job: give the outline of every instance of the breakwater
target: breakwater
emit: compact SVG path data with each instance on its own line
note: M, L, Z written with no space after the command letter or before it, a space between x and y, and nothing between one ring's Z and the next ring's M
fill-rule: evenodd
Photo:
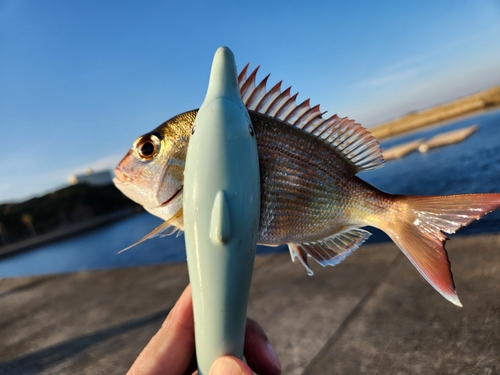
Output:
M411 113L401 117L379 125L369 128L370 132L379 140L402 134L409 132L444 121L475 112L500 106L500 86L496 86L487 90L447 103L424 110Z
M127 208L122 210L97 217L89 219L85 221L64 226L43 234L28 238L0 247L0 258L1 258L17 254L22 251L29 250L36 247L60 240L89 231L130 216L138 212L130 208Z

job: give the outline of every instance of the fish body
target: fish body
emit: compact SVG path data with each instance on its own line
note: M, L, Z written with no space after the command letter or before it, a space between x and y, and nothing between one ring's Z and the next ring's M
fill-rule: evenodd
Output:
M381 191L356 176L357 172L381 167L384 161L378 142L369 132L354 121L334 115L325 119L317 106L311 107L308 100L297 105L289 89L282 91L279 84L267 91L265 87L268 76L256 86L255 81L257 69L247 77L245 68L239 76L240 90L254 128L259 157L261 192L260 220L258 243L271 246L288 244L292 258L298 258L311 275L308 256L324 266L337 264L359 247L371 234L362 227L372 226L383 230L398 246L427 281L450 302L460 306L444 244L447 238L443 233L453 233L463 226L500 206L500 194L476 194L435 197L393 195ZM114 183L125 195L145 207L147 211L164 219L165 223L141 240L183 229L182 205L183 172L187 148L197 110L179 114L151 132L138 138L132 148L116 168Z

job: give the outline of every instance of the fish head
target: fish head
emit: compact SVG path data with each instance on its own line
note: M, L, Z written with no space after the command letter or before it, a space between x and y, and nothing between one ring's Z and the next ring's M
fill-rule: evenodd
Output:
M182 208L182 194L184 178L184 170L187 148L192 127L197 111L190 111L177 116L167 121L152 131L137 138L128 152L116 167L113 182L122 193L130 199L141 205L149 212L167 221Z

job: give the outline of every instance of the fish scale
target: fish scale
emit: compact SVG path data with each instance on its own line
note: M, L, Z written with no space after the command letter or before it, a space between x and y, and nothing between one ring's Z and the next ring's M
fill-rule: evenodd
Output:
M252 121L255 128L261 168L261 232L258 243L276 244L294 242L300 239L305 242L318 240L336 232L331 224L344 221L345 209L340 208L348 203L347 185L349 181L345 176L353 171L337 155L330 152L328 145L321 141L309 142L307 133L298 131L284 124L278 125L265 116L252 112ZM330 158L312 159L304 156L322 151L329 153ZM333 215L331 210L332 206L338 207Z
M312 258L323 266L338 264L360 246L371 234L362 227L372 226L383 230L396 244L426 280L451 303L461 306L454 285L449 261L444 245L447 238L443 233L452 233L500 206L500 194L474 194L434 197L392 195L381 191L357 177L356 173L382 167L384 162L378 142L368 131L352 120L334 115L324 118L319 105L311 106L308 99L297 105L290 87L282 91L280 81L267 91L266 86L269 76L256 84L257 67L247 78L248 64L238 77L241 95L248 110L256 136L259 158L261 182L260 226L258 240L259 244L276 245L287 244L293 259L297 258L312 276L307 258ZM149 212L162 218L165 222L132 246L149 238L171 234L184 228L182 208L183 174L187 148L197 111L193 110L174 117L136 140L133 146L116 168L114 183L125 195L143 206Z

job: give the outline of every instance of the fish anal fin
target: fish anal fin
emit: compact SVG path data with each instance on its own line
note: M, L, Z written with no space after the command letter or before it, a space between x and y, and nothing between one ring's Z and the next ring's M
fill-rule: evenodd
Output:
M341 118L335 114L325 119L318 105L311 107L309 99L297 104L296 100L298 93L293 94L290 87L283 90L281 86L281 81L270 89L266 89L266 85L269 75L257 84L255 80L259 66L247 76L249 65L248 63L239 75L238 79L241 96L246 107L258 113L270 116L275 119L302 130L322 140L336 150L339 155L349 164L353 167L354 172L376 169L384 165L384 161L381 148L377 140L370 132L354 121L347 118Z
M371 234L366 230L355 227L351 227L342 230L324 239L317 241L299 244L294 244L293 255L298 254L302 255L306 254L323 266L333 266L338 264L359 247ZM292 248L289 243L290 250L292 254ZM299 260L302 262L301 257L298 256ZM306 269L310 270L307 266Z

